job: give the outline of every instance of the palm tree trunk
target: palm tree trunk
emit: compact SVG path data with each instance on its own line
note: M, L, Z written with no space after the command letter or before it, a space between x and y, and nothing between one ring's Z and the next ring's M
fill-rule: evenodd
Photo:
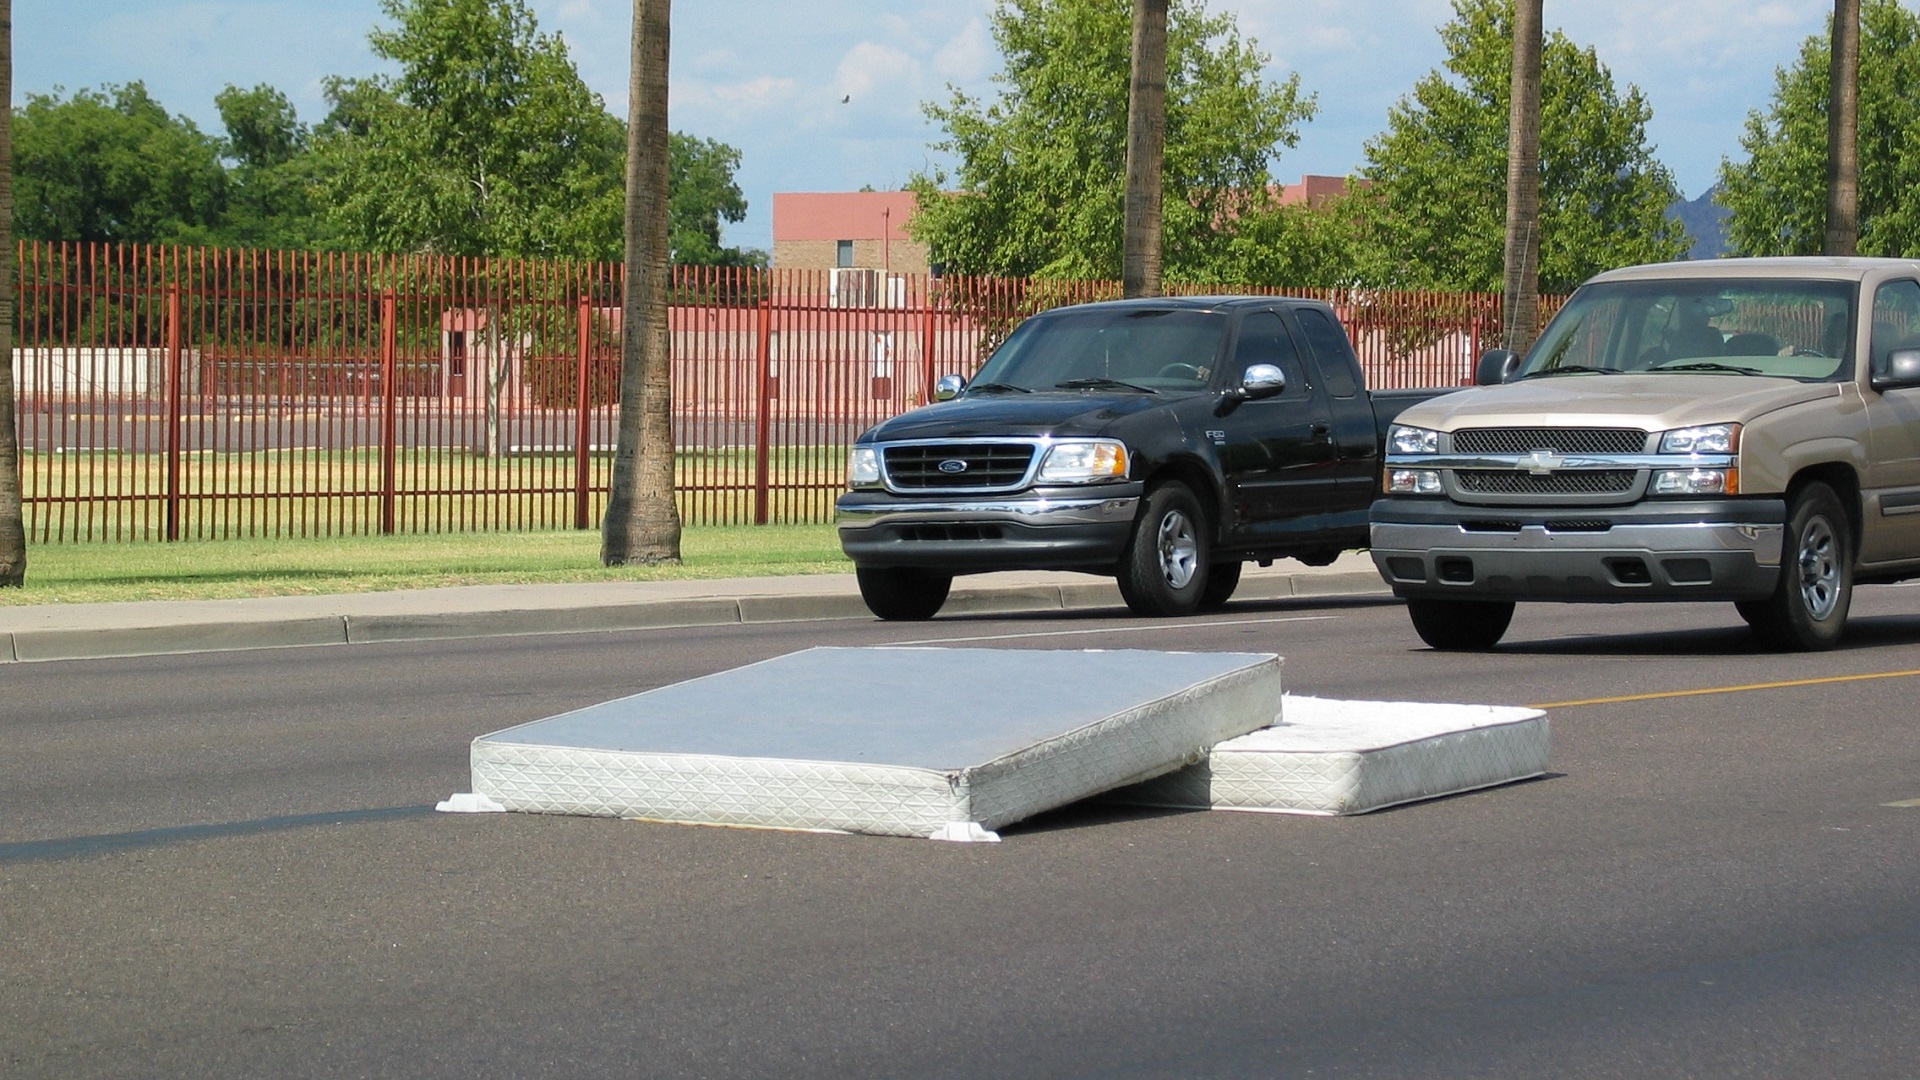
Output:
M621 385L617 440L609 501L603 526L602 562L607 566L679 562L681 525L675 502L671 421L671 349L667 302L669 266L668 222L669 144L667 121L670 0L634 0L628 135Z
M1860 26L1858 0L1835 0L1830 40L1830 93L1828 114L1827 213L1823 253L1829 255L1852 255L1858 252L1858 198L1857 119Z
M1162 169L1164 154L1168 0L1135 0L1134 4L1123 229L1123 293L1124 297L1157 296L1162 292Z
M12 77L11 0L0 0L0 587L21 587L24 583L26 564L22 480L14 386L13 329L16 297L15 286L14 244L11 232L13 201L11 182L11 102Z
M1524 353L1532 344L1538 332L1539 208L1539 147L1542 34L1542 0L1517 0L1515 5L1508 158L1506 234L1504 262L1504 318L1503 347Z

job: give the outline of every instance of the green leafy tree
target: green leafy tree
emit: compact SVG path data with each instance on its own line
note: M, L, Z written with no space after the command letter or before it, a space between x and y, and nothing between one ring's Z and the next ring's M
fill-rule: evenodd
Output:
M1269 205L1255 208L1239 218L1207 277L1210 282L1273 287L1335 288L1372 286L1394 282L1400 264L1373 239L1372 204L1362 192L1350 191L1344 195L1313 204Z
M1397 256L1393 278L1380 284L1493 292L1502 288L1508 129L1513 47L1513 0L1454 0L1455 18L1439 29L1448 53L1444 71L1429 72L1389 113L1387 130L1367 143L1371 241ZM1539 288L1563 292L1597 271L1620 265L1677 258L1687 249L1684 230L1665 215L1676 195L1670 172L1654 158L1644 130L1652 110L1631 83L1623 94L1592 48L1580 48L1556 30L1542 44L1540 136Z
M742 159L739 150L723 143L674 131L669 138L670 193L669 216L671 258L674 263L727 266L764 266L766 260L763 252L724 247L721 242L722 221L736 223L745 219L748 205L734 177Z
M219 140L201 132L190 120L168 114L139 81L95 91L83 89L68 97L32 94L14 117L14 228L18 237L45 240L160 243L208 242L225 213L228 193Z
M947 104L929 103L923 109L947 134L935 147L956 157L955 173L918 174L910 180L921 204L908 229L915 238L929 244L935 260L956 273L1113 280L1121 271L1132 6L1129 0L999 0L991 26L1005 63L999 98L987 103L954 90ZM1312 98L1301 94L1297 76L1275 84L1260 74L1269 58L1239 32L1232 16L1207 14L1198 0L1173 0L1168 15L1163 186L1163 275L1170 281L1207 279L1225 264L1238 223L1268 204L1274 156L1297 142L1297 126L1313 114Z
M1831 55L1827 33L1807 38L1793 67L1778 70L1773 101L1766 112L1750 112L1741 142L1748 159L1721 163L1719 202L1728 209L1727 232L1734 253L1749 255L1814 254L1823 250L1827 211L1828 113ZM1857 250L1863 255L1920 256L1920 15L1891 0L1861 0L1859 15L1857 125Z
M324 245L324 234L312 193L318 182L316 158L310 153L311 132L299 121L291 101L275 88L262 84L248 90L229 85L214 99L227 133L223 151L230 164L228 209L217 233L221 242L241 247L306 248Z
M399 66L398 76L331 80L327 90L334 112L321 138L323 186L335 234L344 243L381 250L480 255L618 258L621 246L623 132L619 123L582 81L559 37L541 33L524 0L382 0L382 9L396 25L369 34L374 54Z

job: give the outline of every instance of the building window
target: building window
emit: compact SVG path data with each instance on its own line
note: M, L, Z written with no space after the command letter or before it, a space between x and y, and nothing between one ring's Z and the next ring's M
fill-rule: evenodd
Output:
M854 240L838 240L837 244L836 257L836 266L842 268L851 268L854 264Z
M467 349L466 333L462 331L451 331L448 336L448 375L455 377L464 377L466 373Z

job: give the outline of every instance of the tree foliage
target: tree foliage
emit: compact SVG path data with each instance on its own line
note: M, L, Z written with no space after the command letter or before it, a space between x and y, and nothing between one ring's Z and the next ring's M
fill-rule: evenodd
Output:
M229 197L226 213L215 233L220 242L240 246L290 249L322 246L326 236L314 199L316 159L310 154L311 132L298 118L291 101L277 89L263 83L249 90L229 85L214 100L227 134L222 149L228 163Z
M1125 155L1132 17L1129 0L1000 0L991 22L1005 65L999 97L988 103L954 90L947 104L927 103L924 112L947 132L935 148L955 155L955 173L916 174L910 182L921 204L908 230L930 246L934 260L959 273L1111 279L1121 271ZM1273 158L1297 141L1297 126L1313 114L1313 100L1300 92L1297 76L1276 84L1261 76L1267 57L1240 35L1232 16L1208 14L1197 0L1173 0L1169 12L1164 174L1164 273L1168 280L1199 280L1218 273L1227 256L1237 222L1268 201Z
M13 117L14 235L26 239L149 243L208 242L226 210L228 185L218 140L201 132L190 120L169 114L138 81L97 91L83 89L64 99L59 93L30 95Z
M1367 143L1368 214L1372 242L1398 258L1394 279L1378 283L1493 292L1501 289L1513 21L1512 0L1454 0L1455 18L1439 29L1448 54L1444 69L1428 73L1389 113L1387 130ZM1677 258L1686 248L1685 232L1664 213L1676 195L1670 172L1654 158L1644 130L1652 111L1636 86L1620 91L1592 48L1581 48L1557 30L1543 39L1540 138L1540 288L1563 292L1597 271L1624 264Z
M1747 161L1721 161L1719 202L1728 209L1727 230L1732 250L1745 255L1815 254L1822 250L1826 222L1827 118L1830 80L1828 35L1807 38L1793 67L1777 70L1773 100L1766 112L1749 112L1741 142ZM1892 0L1862 0L1860 14L1858 113L1858 250L1861 254L1911 257L1920 253L1920 16Z
M24 238L619 259L626 126L584 84L558 36L541 33L524 0L382 0L392 24L369 33L374 52L399 66L394 77L328 77L323 83L330 110L318 124L303 123L286 94L269 85L226 87L214 99L225 138L202 133L190 120L168 114L139 82L71 95L33 95L16 115L16 234ZM725 143L673 132L670 153L672 249L676 262L736 266L764 265L765 253L723 246L722 223L743 221L748 205L735 179L741 152Z
M383 10L397 25L370 33L373 51L400 68L398 76L334 81L328 91L336 113L348 117L322 138L323 188L333 225L342 240L357 247L470 255L617 257L620 246L623 133L600 99L584 85L558 36L541 33L523 0L382 0Z
M722 246L721 221L737 223L745 219L748 204L734 177L742 159L739 150L714 140L674 132L670 134L670 159L669 242L673 261L678 264L730 266L764 266L765 253Z

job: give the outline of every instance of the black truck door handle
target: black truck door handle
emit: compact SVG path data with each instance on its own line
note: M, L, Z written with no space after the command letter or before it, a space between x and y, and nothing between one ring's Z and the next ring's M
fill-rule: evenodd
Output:
M1311 424L1310 431L1313 437L1322 439L1327 438L1330 434L1330 423L1322 421L1318 421Z

